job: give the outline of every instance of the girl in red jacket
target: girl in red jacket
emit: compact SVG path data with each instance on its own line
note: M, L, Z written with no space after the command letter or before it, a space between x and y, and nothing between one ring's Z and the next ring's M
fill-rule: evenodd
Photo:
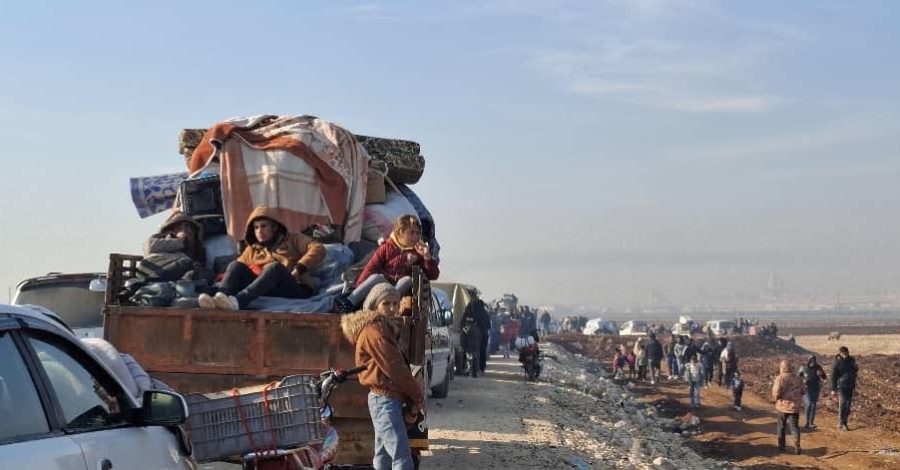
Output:
M355 289L348 295L340 297L335 301L335 307L338 312L345 313L355 311L357 306L364 300L373 286L385 282L394 284L402 297L412 291L412 266L420 266L428 280L435 280L439 275L438 263L433 258L428 246L421 239L421 223L415 215L405 215L398 218L388 239L378 247L358 277Z

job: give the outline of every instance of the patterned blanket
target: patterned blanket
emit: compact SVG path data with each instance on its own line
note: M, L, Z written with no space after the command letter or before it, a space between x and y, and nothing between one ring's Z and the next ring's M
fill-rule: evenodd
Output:
M347 243L360 240L369 155L348 131L332 123L310 116L279 116L264 115L248 118L236 118L216 124L206 132L189 160L192 174L217 157L221 163L222 192L228 232L235 239L243 238L247 218L255 206L264 205L275 208L291 232L300 232L312 224L321 223L339 225L343 227L343 241Z
M187 172L148 177L130 178L131 197L140 217L145 218L172 208L174 204L178 187L188 176Z

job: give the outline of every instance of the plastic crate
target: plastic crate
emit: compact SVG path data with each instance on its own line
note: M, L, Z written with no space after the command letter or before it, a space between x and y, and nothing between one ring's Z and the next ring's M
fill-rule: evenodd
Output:
M217 175L211 175L193 179L184 180L180 185L179 190L184 213L193 217L204 215L223 215L223 206L220 177Z
M319 414L319 406L314 384L317 377L310 375L296 375L286 377L275 386L259 386L207 394L190 394L186 396L189 412L187 423L196 461L203 462L232 459L246 453L271 447L288 448L300 446L323 438L324 431Z

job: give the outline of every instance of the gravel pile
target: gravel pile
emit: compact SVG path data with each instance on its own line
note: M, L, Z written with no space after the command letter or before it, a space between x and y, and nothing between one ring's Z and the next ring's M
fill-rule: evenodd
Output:
M585 416L591 423L591 431L608 444L604 449L605 454L596 462L570 462L573 468L682 469L706 469L729 468L728 463L702 457L685 445L686 437L699 432L700 419L692 415L680 420L661 418L654 407L638 403L626 385L617 384L610 380L597 362L580 355L569 353L564 348L554 344L542 343L542 349L545 355L543 379L561 387L596 397L596 406L589 410L584 410Z

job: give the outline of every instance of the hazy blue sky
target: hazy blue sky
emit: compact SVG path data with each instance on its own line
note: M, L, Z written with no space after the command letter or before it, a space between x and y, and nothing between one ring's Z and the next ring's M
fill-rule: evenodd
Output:
M900 289L900 179L900 3L892 1L774 1L728 2L644 0L570 1L495 1L477 2L88 2L0 1L0 137L4 167L0 204L0 287L41 273L104 270L109 251L135 253L164 217L139 219L129 197L128 178L183 171L175 139L180 128L204 126L231 116L266 113L319 115L360 133L421 141L428 162L424 179L414 187L436 216L445 277L479 284L489 298L513 290L526 302L604 303L644 301L653 290L678 301L697 295L761 289L772 271L794 289L824 292Z

